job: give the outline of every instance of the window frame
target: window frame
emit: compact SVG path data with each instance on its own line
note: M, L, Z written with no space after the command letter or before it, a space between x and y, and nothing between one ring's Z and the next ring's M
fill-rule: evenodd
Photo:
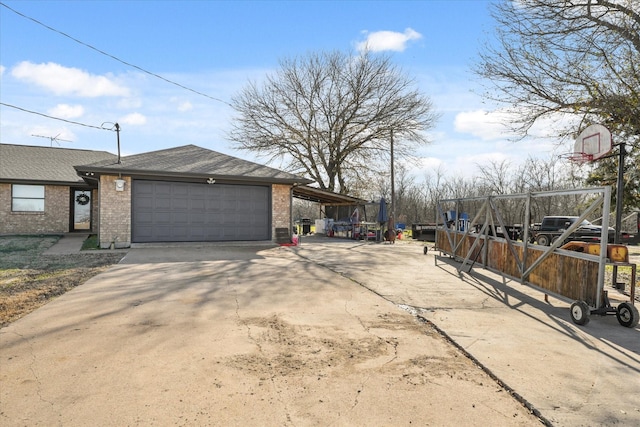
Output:
M17 213L32 213L41 214L45 212L45 208L46 192L45 185L37 184L12 184L11 191L11 211ZM41 189L41 197L38 193L37 197L32 196L28 195L24 196L20 195L16 195L16 190L20 190L20 187L25 188L34 189L38 188ZM16 209L16 201L41 201L41 203L37 203L36 209Z

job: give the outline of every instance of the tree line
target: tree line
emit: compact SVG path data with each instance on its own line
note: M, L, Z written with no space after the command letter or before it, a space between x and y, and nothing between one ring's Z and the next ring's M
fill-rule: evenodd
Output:
M438 218L437 204L440 200L483 197L490 195L519 194L580 188L584 183L587 172L581 168L555 156L544 159L530 157L522 164L515 166L508 161L495 161L482 165L477 165L478 175L471 177L449 176L443 166L420 177L413 175L407 166L400 164L396 167L395 210L398 222L409 225L419 223L435 223ZM531 217L534 222L547 215L579 215L589 201L585 196L563 196L538 199L533 201L531 208ZM356 196L375 204L383 197L391 203L391 190L388 175L380 175L370 186ZM321 213L317 204L297 200L294 204L294 218L319 218ZM503 204L512 202L513 206L503 206L504 220L509 224L521 223L524 217L523 206L518 202L500 201Z

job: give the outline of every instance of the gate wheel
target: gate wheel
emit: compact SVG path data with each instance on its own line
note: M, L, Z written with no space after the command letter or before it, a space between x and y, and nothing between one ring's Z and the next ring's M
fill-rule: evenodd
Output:
M428 252L428 248L426 245L424 248L424 254L425 256Z
M570 309L570 314L573 322L578 325L585 325L589 322L589 318L590 310L587 304L583 301L576 301L571 304Z
M617 305L616 316L620 324L623 326L632 328L638 325L640 316L638 310L635 306L628 302L624 302Z

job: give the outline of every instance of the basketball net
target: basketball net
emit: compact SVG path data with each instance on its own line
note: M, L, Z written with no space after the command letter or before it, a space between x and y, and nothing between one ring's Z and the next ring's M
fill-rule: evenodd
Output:
M580 152L576 153L572 153L568 155L568 159L573 162L581 165L588 162L592 162L594 157L593 154L583 153L584 152Z

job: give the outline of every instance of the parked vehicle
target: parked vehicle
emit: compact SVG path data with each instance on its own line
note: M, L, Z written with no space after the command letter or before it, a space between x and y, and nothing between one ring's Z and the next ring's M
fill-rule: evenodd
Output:
M412 229L411 237L416 240L423 241L431 242L435 242L436 230L439 226L435 223L413 223L411 231Z
M545 216L540 224L533 224L530 229L530 243L535 242L543 246L549 246L554 242L572 225L580 218L576 216ZM598 225L595 225L585 219L580 225L565 241L599 242L601 237L602 227ZM611 243L615 240L615 229L609 226L608 237L608 242Z

